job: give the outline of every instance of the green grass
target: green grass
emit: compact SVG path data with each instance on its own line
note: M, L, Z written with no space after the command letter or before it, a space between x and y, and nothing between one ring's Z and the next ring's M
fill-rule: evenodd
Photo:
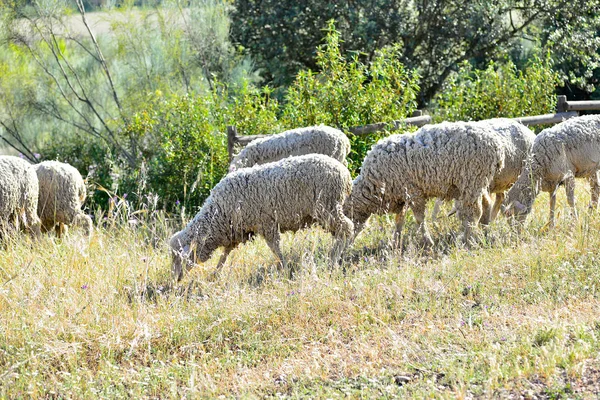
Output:
M147 228L99 228L89 243L75 232L62 241L50 235L36 243L23 236L8 240L0 253L0 398L176 398L249 397L338 398L435 397L442 398L536 396L551 398L584 398L596 395L600 361L600 254L600 214L585 211L589 194L582 188L578 194L580 221L571 221L563 194L559 199L560 213L555 230L547 231L547 196L541 196L526 228L517 232L501 217L481 239L480 245L468 250L454 244L460 240L451 234L459 225L453 218L443 218L432 231L440 243L433 254L425 254L415 244L414 222L409 221L404 253L390 251L387 243L393 226L387 217L373 219L346 256L346 272L328 270L326 255L332 239L317 227L284 237L284 253L296 270L292 278L276 273L275 258L262 239L246 244L232 253L220 277L209 279L220 253L191 271L177 288L169 283L169 258L162 233L157 241ZM411 379L405 384L394 378L400 374Z

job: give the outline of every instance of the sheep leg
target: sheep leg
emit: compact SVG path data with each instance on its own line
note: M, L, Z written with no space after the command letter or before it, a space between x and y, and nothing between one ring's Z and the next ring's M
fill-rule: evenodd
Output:
M567 199L567 201L572 210L573 216L575 220L578 220L578 216L577 211L575 207L575 180L574 176L569 176L565 181L565 188Z
M352 236L349 244L353 243L360 233L361 233L364 228L365 224L365 222L356 222L354 225L354 232Z
M27 221L28 229L29 232L34 239L40 239L41 235L41 221L37 215L37 211L34 207L33 211L29 210L26 210L25 217Z
M393 238L393 247L397 249L401 247L402 233L403 228L405 221L406 207L403 203L400 207L396 215L395 220L395 230ZM436 204L437 206L437 201Z
M501 193L496 193L495 201L492 209L490 217L490 221L494 221L499 213L500 210L505 198L505 192L499 192Z
M212 275L217 275L220 271L225 263L226 260L231 251L233 250L235 246L231 245L226 247L225 246L223 253L219 259L215 270Z
M330 256L332 266L336 265L349 244L349 240L352 239L354 231L354 225L350 219L345 216L341 207L336 206L336 217L333 222L331 233L334 234L335 240Z
M600 177L598 176L599 172L595 172L589 179L591 191L591 199L590 203L589 208L593 210L596 210L598 206L598 202L600 195Z
M282 270L287 268L287 264L284 258L280 248L280 233L277 228L272 230L264 235L265 239L267 242L268 246L271 250L279 259L278 270Z
M431 217L432 221L435 221L437 219L437 215L439 214L441 206L443 202L443 200L439 198L436 198L436 200L434 204L434 208L433 208Z
M558 186L557 185L551 193L550 192L549 207L550 211L549 212L549 226L550 228L554 228L555 224L555 216L556 200L556 196L558 188Z
M63 223L58 223L55 227L55 232L57 237L60 238L67 233L67 228L65 224Z
M464 201L462 202L461 213L460 213L462 220L464 232L464 243L468 248L470 245L470 240L473 228L476 228L477 222L481 219L482 211L482 203L479 199L474 202L468 202Z
M410 208L413 212L415 219L417 223L419 232L423 235L423 245L426 247L432 247L434 243L428 231L425 220L425 213L426 205L424 199L418 199L412 203Z
M491 199L487 192L482 195L481 206L482 210L481 215L481 219L480 217L479 222L483 225L487 225L490 223L491 219Z

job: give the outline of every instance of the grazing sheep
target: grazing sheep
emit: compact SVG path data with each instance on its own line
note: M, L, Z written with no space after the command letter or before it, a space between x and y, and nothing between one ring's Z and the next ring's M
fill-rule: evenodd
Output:
M217 184L194 219L181 231L172 236L169 242L173 257L172 267L175 278L179 281L183 274L182 264L189 259L188 264L207 261L216 248L225 247L217 266L217 271L221 268L230 252L239 244L248 240L254 235L260 235L265 238L269 247L280 259L281 266L285 268L285 261L280 249L280 231L296 231L315 222L333 234L336 239L331 255L333 261L337 261L353 231L353 224L343 213L343 204L352 189L351 176L346 167L336 160L320 154L311 154L297 157L290 157L276 162L238 170L228 175Z
M495 201L492 207L490 199L487 195L483 195L482 204L483 212L479 223L487 224L495 219L500 209L505 197L505 192L515 183L524 167L525 162L529 155L536 136L531 130L524 125L511 119L503 118L492 119L472 122L469 122L473 124L480 124L488 127L498 134L503 143L502 149L504 153L504 167L496 173L493 180L488 189L489 194L496 194ZM435 219L442 201L439 198L436 202L431 219ZM450 213L454 214L455 209Z
M244 148L232 161L229 169L230 173L241 168L272 162L291 156L296 156L308 154L323 154L331 157L346 165L346 157L350 151L350 141L342 131L328 126L321 125L290 130L253 141Z
M505 203L505 212L507 216L516 215L519 220L523 221L530 212L535 199L540 191L550 192L550 215L549 222L550 226L554 226L554 219L557 188L564 183L568 203L577 219L574 194L575 188L575 179L580 177L589 179L591 190L591 200L590 207L597 208L600 191L600 185L598 173L600 169L600 115L589 115L573 118L565 121L550 128L545 129L537 135L532 148L531 155L517 181L509 191Z
M38 180L34 170L28 162L20 158L11 156L0 156L0 237L12 229L19 229L20 226L24 227L35 237L39 236L40 232L40 221L37 214L38 192L39 194Z
M394 235L395 246L400 243L406 207L411 207L426 245L433 244L425 223L425 210L427 200L432 197L458 200L458 210L465 232L464 240L468 244L472 227L481 217L481 200L495 175L504 165L501 139L485 125L468 124L460 122L424 126L413 134L392 135L379 141L367 154L361 169L361 173L354 181L352 193L345 207L345 213L350 216L355 224L357 234L371 214L388 212L396 213L396 231Z
M88 238L92 231L92 220L81 209L86 197L86 189L84 181L78 170L71 165L55 161L45 161L34 166L39 183L39 198L37 209L42 225L42 230L46 232L56 228L57 237L61 237L67 226L72 225L81 227Z

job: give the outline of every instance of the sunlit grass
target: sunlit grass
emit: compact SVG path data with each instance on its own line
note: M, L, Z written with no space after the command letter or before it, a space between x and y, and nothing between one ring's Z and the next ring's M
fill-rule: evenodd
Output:
M145 226L99 228L89 243L75 231L63 241L48 235L37 243L24 236L8 239L0 253L0 397L140 398L305 396L312 397L379 397L392 396L433 397L504 396L527 393L567 396L598 361L600 326L600 272L598 260L600 214L587 212L588 192L580 187L578 194L580 221L574 222L567 209L563 191L559 197L559 215L555 230L547 230L547 195L540 196L527 226L519 231L501 218L480 235L481 244L468 250L460 246L460 238L452 234L460 226L454 218L440 218L432 232L438 243L433 254L419 250L413 222L409 219L403 252L389 250L392 223L388 217L374 218L346 255L345 269L329 270L326 255L332 242L330 236L317 228L284 235L283 251L295 271L291 278L276 271L276 259L261 238L234 250L218 278L209 279L220 254L194 269L175 288L170 281L169 258L165 245L165 230ZM411 378L406 384L395 378L399 375Z

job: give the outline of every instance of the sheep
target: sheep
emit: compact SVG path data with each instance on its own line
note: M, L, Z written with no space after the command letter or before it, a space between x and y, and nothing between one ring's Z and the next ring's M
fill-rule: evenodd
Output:
M463 220L464 240L468 246L472 227L481 217L481 199L496 174L504 165L501 139L485 125L447 122L435 125L426 125L413 134L392 135L379 141L367 154L363 163L360 174L354 181L352 193L343 210L354 222L356 229L355 236L359 233L369 216L374 213L396 213L396 228L393 242L395 246L401 244L401 235L407 206L411 208L423 237L425 246L432 246L433 242L426 227L425 218L426 201L432 197L458 200L459 217Z
M290 130L253 141L240 152L230 164L229 173L241 168L277 161L283 158L314 153L327 155L341 162L346 165L346 157L350 151L350 141L342 131L325 125L321 125Z
M269 247L279 259L279 268L286 268L286 263L280 249L280 231L296 231L312 223L317 223L333 234L336 240L331 253L332 262L337 261L353 231L353 222L343 214L343 204L352 189L351 177L347 168L338 161L325 155L311 154L295 157L291 157L275 162L241 169L229 174L214 187L201 209L186 227L172 236L169 243L173 259L172 268L174 277L178 280L182 279L184 260L188 269L193 263L206 261L217 248L224 247L224 251L216 267L216 273L220 270L229 254L237 245L246 241L255 235L260 235L265 238Z
M510 216L516 216L517 220L523 222L531 210L535 199L541 190L550 193L550 207L549 226L553 227L554 223L557 188L564 183L568 203L573 211L573 216L577 219L574 194L575 186L575 178L587 178L591 187L591 197L590 208L597 208L600 192L599 172L600 168L600 115L589 115L569 119L552 127L543 130L537 135L532 148L531 155L517 181L509 191L504 203L505 215Z
M37 209L42 225L42 231L47 232L55 228L57 237L61 237L65 232L67 226L72 225L81 227L88 238L93 231L91 218L84 213L81 208L86 198L86 188L84 180L78 170L69 164L53 161L44 161L34 166L39 183L39 198Z
M8 232L11 228L18 229L22 226L27 229L34 238L40 237L40 220L37 214L37 206L39 189L38 184L38 180L34 170L28 162L18 157L10 156L0 156L0 236Z
M502 147L504 154L504 167L497 172L488 190L488 194L497 194L492 208L490 199L488 195L484 195L482 199L483 212L479 223L486 225L495 219L500 209L505 197L505 193L516 181L520 174L529 155L536 136L531 130L524 125L511 119L505 118L495 118L486 120L471 122L469 123L485 125L498 134L503 143ZM432 219L436 218L442 200L438 199L435 204L434 210L432 214ZM457 211L455 207L450 213L450 215Z

